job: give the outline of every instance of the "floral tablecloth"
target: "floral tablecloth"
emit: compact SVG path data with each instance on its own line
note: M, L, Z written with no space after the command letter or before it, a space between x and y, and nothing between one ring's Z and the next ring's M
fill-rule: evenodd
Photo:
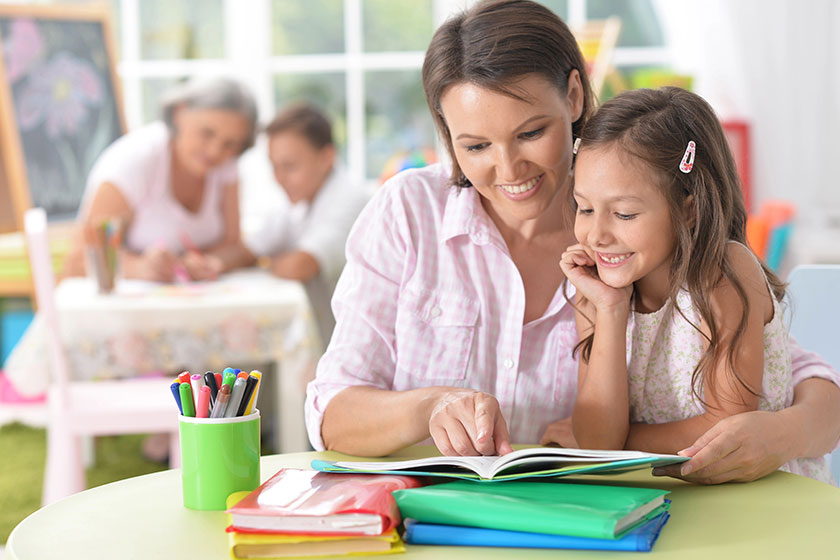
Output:
M242 365L269 364L280 374L275 383L274 403L279 414L278 446L283 452L308 450L303 424L303 404L306 383L314 376L314 368L322 348L310 304L301 283L279 280L260 268L231 273L214 282L165 285L129 280L119 280L113 293L99 294L93 281L86 278L69 278L58 284L55 294L62 339L73 379L84 380L111 379L147 375L171 375L184 370L199 373ZM9 380L22 395L35 395L46 391L50 376L44 324L38 314L7 360L5 370Z

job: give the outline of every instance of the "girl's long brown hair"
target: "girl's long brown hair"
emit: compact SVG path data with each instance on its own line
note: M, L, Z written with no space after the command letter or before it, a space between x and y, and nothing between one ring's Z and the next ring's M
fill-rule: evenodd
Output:
M669 301L682 313L676 303L676 293L685 288L709 329L708 348L692 374L692 392L699 401L707 405L702 396L704 389L714 390L712 381L714 368L725 357L726 365L739 384L755 396L757 391L745 382L735 366L735 356L742 340L749 310L749 302L743 285L738 278L727 255L727 242L733 240L746 245L746 214L740 182L735 163L720 123L710 105L698 95L676 87L665 87L658 90L641 89L623 93L606 103L591 117L582 134L581 150L611 145L639 159L650 168L669 205L672 226L677 242L670 270ZM722 345L720 329L710 306L712 292L724 281L733 286L743 306L740 322L730 344ZM782 302L786 286L765 264L761 264L775 298ZM690 140L696 143L696 154L692 171L683 174L678 167ZM593 333L580 342L575 349L588 363L594 337ZM688 215L686 202L690 195Z

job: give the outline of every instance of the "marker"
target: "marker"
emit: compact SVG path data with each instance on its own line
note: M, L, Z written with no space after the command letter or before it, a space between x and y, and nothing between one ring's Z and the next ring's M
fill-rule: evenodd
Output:
M246 383L245 378L237 378L234 385L225 413L225 417L235 417L239 408Z
M174 397L179 410L179 414L183 414L181 403L179 387L180 387L180 384L177 380L170 385L171 391Z
M189 383L190 381L190 375L189 371L185 371L178 375L179 384L180 383Z
M203 385L200 389L198 400L198 404L196 412L196 417L201 418L207 418L209 414L210 395L211 391L209 387Z
M222 384L222 380L223 378L221 373L214 373L214 376L216 380L216 385L218 389L220 389Z
M218 396L210 417L213 418L223 418L225 414L226 409L230 396L230 385L223 384L219 391Z
M248 374L247 372L241 371L237 373L237 379L240 378L245 378L247 381Z
M192 390L194 405L196 408L197 413L198 401L201 387L205 386L204 385L204 380L200 374L192 374L190 379L190 383Z
M182 230L179 235L180 240L184 248L189 252L199 253L200 255L200 250L192 240L192 239L187 232Z
M245 388L236 416L243 416L245 413L250 403L251 397L257 384L257 378L251 374L247 376Z
M211 393L210 395L211 399L211 405L214 403L218 392L218 386L216 382L216 378L213 372L208 371L204 374L204 378L205 384L210 389Z
M251 414L256 407L259 391L261 384L261 379L262 373L257 370L253 370L251 373L252 376L256 377L257 383L252 394L249 402L245 412L245 416Z
M192 398L191 387L189 383L180 383L179 389L183 411L183 416L190 417L195 417L195 411Z
M223 375L223 385L229 385L232 391L236 376L232 371L226 371Z
M222 374L223 376L229 372L233 373L234 371L234 369L230 367L226 367L222 372Z

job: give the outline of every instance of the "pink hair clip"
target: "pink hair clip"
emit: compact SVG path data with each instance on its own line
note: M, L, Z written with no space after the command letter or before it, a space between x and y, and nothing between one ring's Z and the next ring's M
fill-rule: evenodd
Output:
M688 173L692 170L695 158L695 152L696 146L694 141L690 139L681 162L679 168L682 173Z

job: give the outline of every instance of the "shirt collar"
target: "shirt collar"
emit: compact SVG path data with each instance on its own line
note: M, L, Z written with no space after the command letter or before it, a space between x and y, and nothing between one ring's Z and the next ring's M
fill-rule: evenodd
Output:
M441 232L441 243L445 243L456 237L464 235L469 236L472 242L478 245L484 245L489 243L496 229L480 202L480 195L473 187L461 188L453 186L449 191L445 206Z

